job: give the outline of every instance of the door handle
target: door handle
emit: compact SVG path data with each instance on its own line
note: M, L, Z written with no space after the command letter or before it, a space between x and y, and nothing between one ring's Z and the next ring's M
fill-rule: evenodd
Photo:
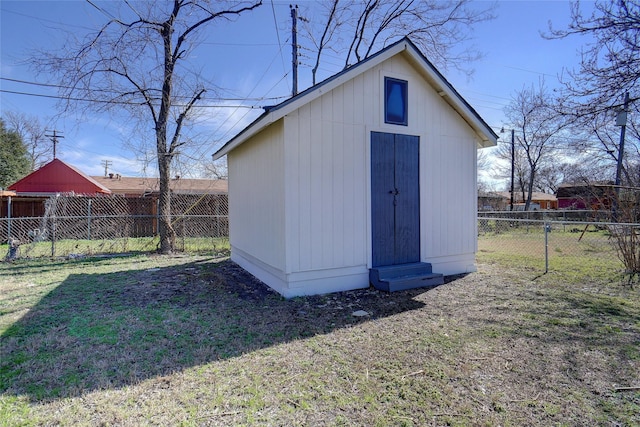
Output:
M397 196L399 193L399 192L397 188L393 190L391 190L390 189L389 194L392 194Z

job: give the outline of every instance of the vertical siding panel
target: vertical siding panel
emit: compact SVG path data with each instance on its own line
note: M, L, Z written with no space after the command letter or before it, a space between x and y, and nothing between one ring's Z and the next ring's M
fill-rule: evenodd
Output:
M436 246L438 227L434 226L437 224L437 210L432 208L440 202L438 191L439 169L439 164L437 156L437 147L438 143L436 139L432 136L429 141L430 146L428 162L429 166L429 172L430 180L428 181L429 195L427 199L425 208L428 213L428 221L430 233L427 237L429 244L429 253L426 255L431 256L438 251Z
M263 131L260 135L244 144L229 155L230 194L234 194L230 200L231 241L232 245L250 254L265 263L283 271L285 266L284 184L283 127L281 120Z
M344 123L344 111L351 106L345 107L344 102L344 86L340 86L331 91L331 104L332 102L331 110L332 112L331 121L339 123Z
M440 161L447 159L448 163L448 167L442 169L444 187L442 197L448 194L447 205L450 216L442 216L441 222L442 234L440 237L443 246L441 250L443 255L448 254L452 252L451 242L455 237L453 233L454 231L451 226L452 222L450 218L457 215L457 207L456 202L459 195L460 189L455 189L451 182L451 177L449 171L453 169L455 161L452 156L452 151L451 142L445 134L442 134L441 138L443 145L441 152L441 157ZM446 117L441 117L442 122L446 121ZM443 129L446 129L446 124L443 123Z
M321 264L322 254L321 240L318 235L322 225L322 211L319 202L322 196L322 162L321 158L322 154L322 129L321 116L322 112L321 107L321 98L311 103L311 117L314 117L310 124L311 133L310 138L310 145L309 149L310 155L309 181L310 193L309 207L310 211L310 226L308 230L310 248L309 255L308 269L312 269L316 268Z
M330 214L332 217L332 229L328 231L332 234L334 244L331 250L332 260L332 266L344 266L344 218L345 216L343 200L343 195L345 191L344 180L344 155L343 151L344 143L344 136L343 132L344 126L340 123L334 122L331 127L332 129L332 136L331 138L333 166L332 181L332 197L333 209Z
M369 231L367 220L369 210L367 192L369 178L367 175L367 147L369 140L366 127L362 125L354 128L354 141L358 143L354 148L354 198L355 220L355 227L357 231L355 237L356 263L361 265L367 264L369 257L368 239Z
M460 253L462 234L462 224L460 221L461 217L464 215L462 201L467 191L466 187L462 178L467 176L468 172L461 169L461 161L460 142L458 138L453 137L448 139L450 147L448 157L450 164L449 173L449 194L454 194L453 203L454 215L448 216L448 227L451 232L448 239L450 245L449 249L449 253Z
M301 144L300 157L300 174L298 178L301 182L301 194L300 198L301 202L300 246L303 251L300 255L300 270L305 270L309 268L311 264L312 245L311 241L312 215L311 201L313 197L311 182L312 165L311 158L311 148L313 140L312 124L313 122L309 120L312 115L312 109L310 105L307 105L306 112L304 116L307 121L305 138L297 142Z
M434 158L436 162L437 176L435 192L436 192L432 207L434 214L435 225L436 225L434 236L435 250L438 255L442 254L446 251L443 235L446 231L446 224L442 215L442 211L439 207L448 205L448 200L446 200L445 195L449 190L448 186L446 184L446 179L442 155L445 149L441 136L438 134L436 150Z
M476 248L477 236L477 172L477 147L476 149L470 150L467 156L467 163L466 168L472 171L473 179L472 189L470 187L470 196L468 200L468 206L466 211L470 213L470 218L467 220L469 225L466 236L467 236L465 252L474 252L478 249ZM472 137L468 143L475 145L475 141Z
M378 83L378 79L374 77L377 75L377 68L368 71L362 75L363 79L364 96L363 97L363 110L364 114L363 118L365 123L370 126L375 127L379 127L379 119L378 119L374 97L376 95L375 88Z
M357 105L354 95L355 85L355 80L351 80L344 85L344 114L342 128L342 159L343 163L342 168L342 199L337 202L341 205L342 218L341 235L340 235L342 251L342 265L347 266L354 266L354 261L353 249L354 245L354 230L353 224L355 212L353 205L354 190L353 163L353 125L356 114L356 110L361 108Z
M299 216L300 216L298 233L299 245L298 264L297 271L309 269L310 260L311 240L310 236L311 224L311 193L310 176L311 172L310 147L309 141L311 140L311 107L307 104L299 111L299 122L300 132L298 141L294 142L299 146L298 155L298 166L299 204Z
M469 169L470 166L468 161L469 151L467 148L468 140L462 135L458 142L460 158L459 162L462 173L460 185L462 189L460 202L461 206L461 214L460 218L461 224L460 230L459 253L464 253L467 249L468 235L470 232L470 225L468 220L470 212L469 213L470 205L470 182L472 168Z
M438 209L438 205L448 203L444 195L448 190L445 186L445 180L442 161L443 144L439 133L436 140L434 141L436 145L433 159L435 163L436 177L434 184L434 197L431 208L434 214L434 248L435 254L441 255L444 251L443 242L442 243L443 226L447 226L443 222L442 213L440 209ZM437 123L435 129L438 129Z
M333 217L332 213L335 208L332 195L333 187L333 157L332 142L333 134L331 125L333 100L332 91L321 97L322 105L322 142L321 155L319 159L321 163L321 191L320 204L317 209L322 212L321 219L321 227L317 231L320 235L318 240L321 244L322 254L319 267L322 268L330 267L333 259L334 241L332 232L333 228Z
M354 193L355 187L353 170L354 168L354 158L353 154L354 150L353 129L353 125L345 124L343 127L343 148L342 152L343 158L343 190L341 203L343 215L342 245L343 249L343 261L344 265L350 266L354 265L354 243L355 236L354 231L354 217L357 213L354 207Z
M364 78L361 74L353 80L353 102L353 107L352 111L353 117L353 124L359 125L360 124L364 124L365 99L364 92Z
M366 157L368 137L365 127L367 113L371 108L371 100L367 98L366 81L366 74L358 76L354 81L353 94L354 125L351 129L351 150L352 161L349 173L352 178L350 208L352 212L351 233L352 239L350 243L353 253L353 265L365 265L368 261L368 234L367 221L368 209L366 201L367 182L366 169L367 158Z
M343 87L343 99L344 105L342 113L341 122L345 124L353 124L354 122L355 112L356 106L354 98L354 80L349 80Z
M326 231L332 234L333 246L331 250L331 266L338 267L344 265L343 228L344 215L342 202L344 189L344 176L343 171L344 163L343 150L344 140L343 129L345 104L345 92L343 84L332 91L332 122L327 124L331 133L330 138L330 142L332 150L331 159L332 165L331 190L333 209L329 214L332 218L331 225L331 229Z
M297 269L299 263L300 243L299 237L300 207L299 190L300 184L297 178L299 172L298 165L299 148L297 142L300 137L300 130L299 113L287 115L284 119L285 124L284 129L284 180L283 185L285 189L285 212L284 222L285 226L286 258L286 264L285 271L288 273Z

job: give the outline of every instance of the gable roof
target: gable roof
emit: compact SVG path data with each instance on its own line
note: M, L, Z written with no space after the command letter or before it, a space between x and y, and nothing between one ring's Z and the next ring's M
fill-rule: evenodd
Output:
M265 108L265 112L230 140L213 155L214 160L220 158L268 126L295 110L394 56L402 53L421 73L427 82L431 84L438 93L474 130L481 140L481 146L486 147L496 145L498 136L491 128L421 52L409 38L405 37L375 54L287 100L275 106Z
M93 179L116 194L122 194L139 195L155 193L159 193L159 178L125 177L117 175L110 176L92 176ZM170 188L174 193L185 194L226 194L228 191L228 181L224 180L198 179L190 179L181 178L170 180Z
M35 171L9 186L8 189L18 193L47 194L63 193L90 194L102 193L103 194L110 194L111 192L108 188L104 186L74 167L66 163L59 159L54 159Z

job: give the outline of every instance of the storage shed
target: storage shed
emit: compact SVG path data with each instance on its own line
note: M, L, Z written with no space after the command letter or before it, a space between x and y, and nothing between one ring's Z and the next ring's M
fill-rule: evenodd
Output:
M442 283L442 276L474 271L477 242L477 148L496 145L497 136L470 105L464 100L409 39L404 38L355 65L276 106L270 108L213 155L215 159L228 155L231 259L286 297L334 292L368 287L370 283L381 289L394 290Z

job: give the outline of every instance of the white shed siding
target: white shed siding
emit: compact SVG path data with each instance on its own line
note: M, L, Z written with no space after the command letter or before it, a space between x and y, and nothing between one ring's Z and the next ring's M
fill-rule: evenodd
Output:
M367 267L370 262L369 161L370 132L374 130L415 135L421 138L421 250L423 261L437 263L441 259L443 272L448 269L467 269L469 263L473 264L476 242L475 208L476 136L449 104L444 101L410 64L400 57L396 57L328 92L286 116L284 128L286 180L287 273L308 272L362 266ZM385 125L383 118L383 80L385 76L409 80L409 126Z
M395 57L380 65L377 77L378 85L374 96L382 101L384 75L409 81L408 126L394 126L383 123L383 104L377 106L377 117L378 129L385 132L403 133L420 136L421 246L421 257L423 261L433 263L434 271L447 274L473 270L476 242L476 147L478 142L475 134L459 115L422 77L410 64L400 57Z
M355 86L352 80L304 106L285 118L285 136L287 176L291 177L287 182L287 217L292 219L287 222L287 272L305 272L359 266L365 271L367 262L366 228L366 200L365 151L366 137L363 125L356 125L345 121L345 111L353 109Z
M303 103L304 97L284 105L276 122L249 135L228 153L232 259L287 297L335 291L368 286L368 269L371 265L370 136L372 131L414 135L420 137L420 244L422 261L432 263L435 272L450 274L473 270L477 243L476 204L476 147L486 135L478 129L477 118L460 106L458 95L425 68L418 65L416 58L408 54L398 54L372 66L351 78L320 87ZM408 127L384 123L384 76L408 80ZM439 85L438 91L427 82L427 78ZM272 117L268 113L263 120L267 121Z
M422 193L421 213L423 226L422 235L422 258L433 264L435 271L447 274L473 270L476 246L476 148L477 140L473 134L452 109L437 108L430 113L438 119L433 125L438 129L437 133L427 131L426 149L421 153L421 161L424 186Z
M229 184L230 236L231 250L237 249L266 264L284 272L285 260L284 227L284 174L283 129L282 120L275 123L228 155Z

